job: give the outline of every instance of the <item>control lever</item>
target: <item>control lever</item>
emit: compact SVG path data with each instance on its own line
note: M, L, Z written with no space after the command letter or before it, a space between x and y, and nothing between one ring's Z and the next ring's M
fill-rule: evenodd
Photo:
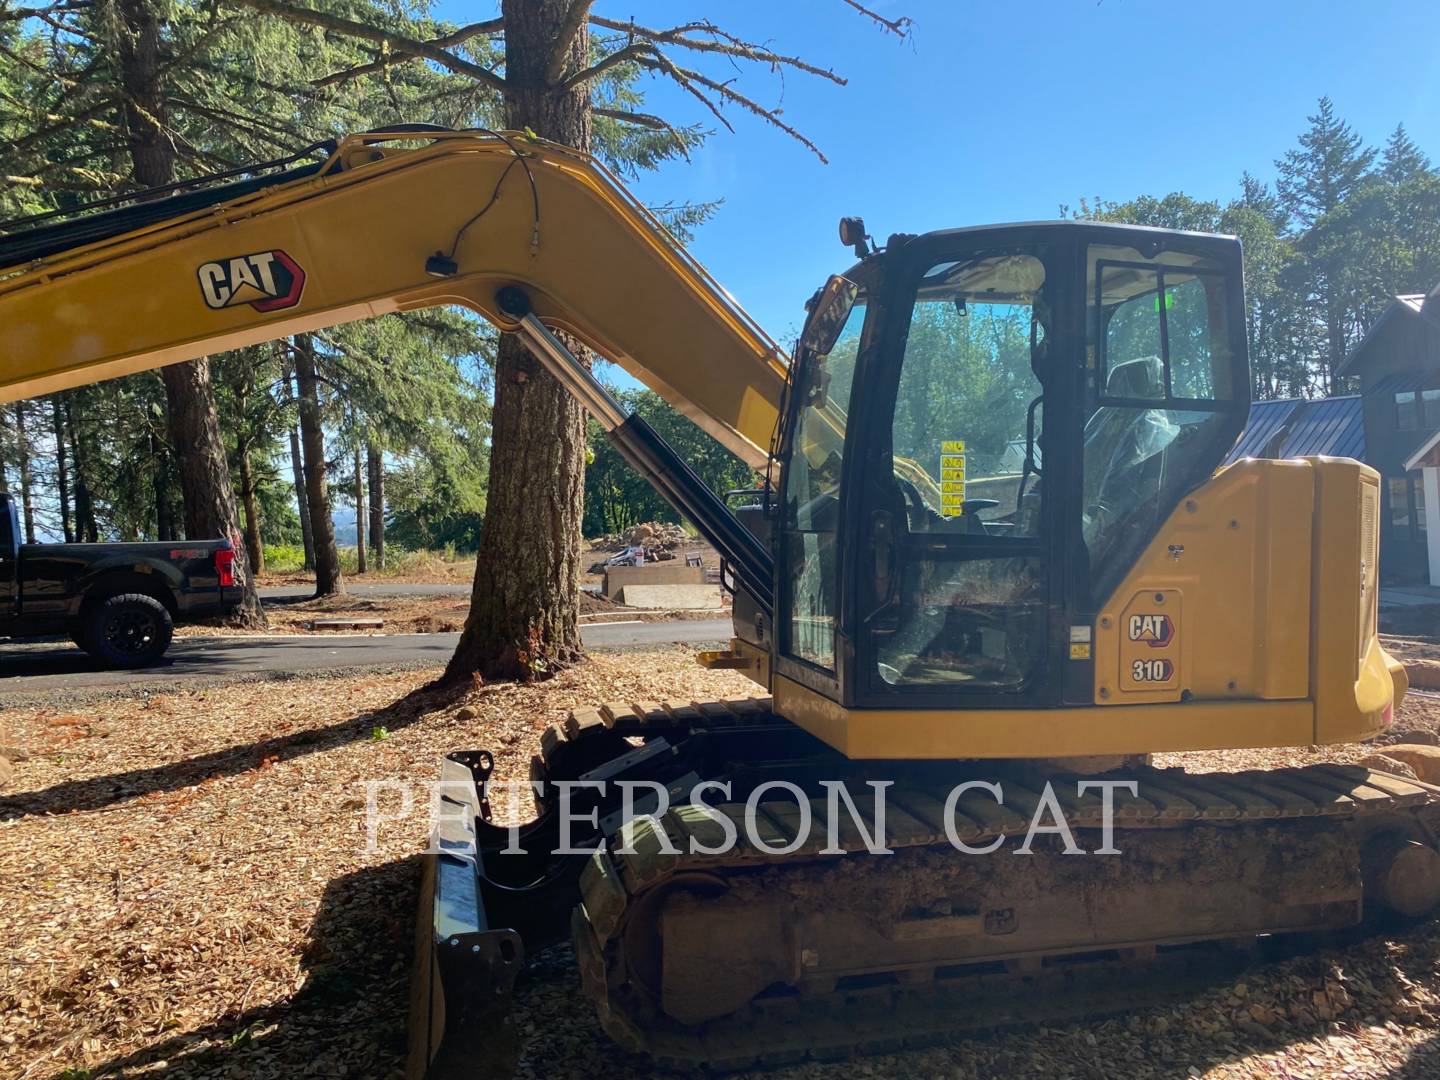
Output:
M870 624L897 605L898 584L897 563L897 544L894 531L894 519L890 511L878 510L871 515L871 547L873 559L873 594L877 600L876 606L866 617L865 621Z

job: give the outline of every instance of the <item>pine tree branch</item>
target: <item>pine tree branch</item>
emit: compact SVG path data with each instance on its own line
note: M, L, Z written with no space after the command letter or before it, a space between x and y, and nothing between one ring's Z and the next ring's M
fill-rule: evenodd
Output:
M20 8L12 9L8 8L0 9L0 21L8 22L36 18L44 19L48 16L86 10L92 6L88 0L72 0L72 2L49 5L42 7Z
M591 107L594 115L608 118L652 130L664 131L668 133L687 162L690 161L688 145L681 132L660 116L602 107Z
M169 101L179 109L194 112L266 143L272 148L278 147L283 148L305 142L309 137L304 133L280 122L256 116L240 114L215 106L204 104L182 95L173 95Z
M421 58L421 54L398 49L369 63L338 71L312 81L310 85L322 88L381 71L388 67L408 63ZM452 47L478 36L492 35L504 31L504 19L493 19L468 25L450 33L430 39L424 43L439 48Z
M83 123L104 130L116 130L113 125L91 119L96 115L111 108L117 99L107 96L98 102L74 115L63 118L47 127L36 130L10 143L4 156L22 153L31 146L48 137Z
M593 0L572 0L570 5L558 28L553 46L553 51L545 72L545 81L547 85L554 85L563 74L571 46L579 30L587 19Z
M401 34L316 10L276 0L226 0L233 3L298 24L316 26L349 37L375 42L398 52L408 53L431 60L457 74L463 74L499 92L506 90L505 80L491 70L458 57L436 45Z

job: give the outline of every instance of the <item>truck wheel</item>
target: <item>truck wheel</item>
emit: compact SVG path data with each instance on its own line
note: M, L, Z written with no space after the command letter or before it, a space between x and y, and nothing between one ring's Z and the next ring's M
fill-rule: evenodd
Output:
M151 596L135 593L125 593L106 597L95 604L83 618L82 629L77 638L88 653L109 668L134 668L148 666L157 662L167 649L173 635L173 621L166 607Z

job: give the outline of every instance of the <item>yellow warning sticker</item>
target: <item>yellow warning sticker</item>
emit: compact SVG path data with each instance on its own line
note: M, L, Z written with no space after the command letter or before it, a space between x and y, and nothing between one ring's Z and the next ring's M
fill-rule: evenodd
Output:
M940 473L940 489L942 496L941 515L951 519L963 513L966 488L966 467L965 444L964 440L945 440L941 442Z
M1072 642L1069 647L1069 658L1072 660L1087 660L1091 658L1091 644L1087 642Z

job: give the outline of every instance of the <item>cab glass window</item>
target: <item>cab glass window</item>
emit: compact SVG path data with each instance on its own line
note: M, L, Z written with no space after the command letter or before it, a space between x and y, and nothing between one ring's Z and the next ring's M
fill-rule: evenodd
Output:
M1084 430L1082 532L1088 555L1091 602L1100 605L1187 491L1208 478L1209 466L1238 432L1237 367L1232 331L1242 314L1230 311L1233 281L1217 263L1175 252L1149 259L1133 249L1095 246L1089 250L1089 365L1094 374L1093 399Z
M786 592L785 651L792 656L833 672L839 572L837 542L844 445L866 303L861 293L829 354L803 359L795 391L799 404L791 440L784 492L787 544L782 585Z

